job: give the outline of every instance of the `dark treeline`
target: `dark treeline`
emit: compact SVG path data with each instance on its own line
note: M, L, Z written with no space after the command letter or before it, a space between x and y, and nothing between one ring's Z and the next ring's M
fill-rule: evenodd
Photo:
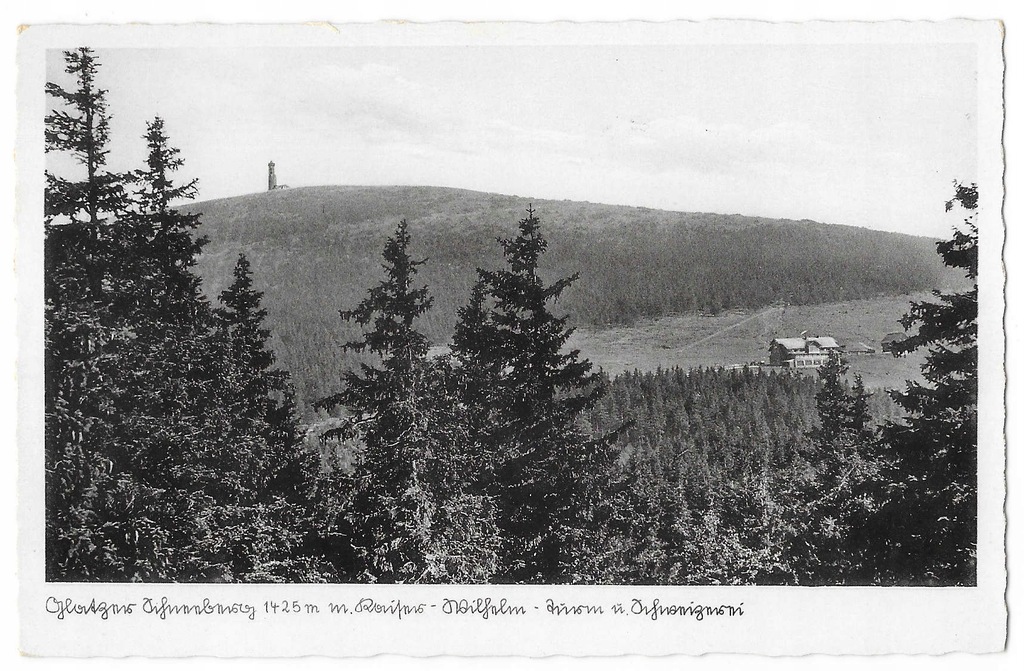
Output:
M212 287L227 282L237 251L245 250L260 278L279 357L294 375L301 406L331 392L335 380L359 360L336 345L358 335L357 328L338 323L337 306L354 304L379 273L379 253L396 220L407 218L412 256L431 260L421 271L434 299L432 309L420 318L419 327L435 345L450 343L459 308L472 288L477 267L496 268L504 261L494 239L511 235L528 202L521 198L426 187L309 187L188 205L186 211L203 214L203 233L212 239L199 270ZM582 325L628 324L640 319L697 311L714 313L729 309L757 309L774 303L809 304L906 294L944 285L949 279L934 253L933 240L845 226L722 215L691 214L546 200L541 205L549 245L541 271L548 282L579 271L580 279L564 293L557 307Z
M425 279L430 263L414 254L413 236L404 220L384 242L376 282L355 301L338 294L344 351L362 362L341 374L319 401L321 421L300 429L290 379L275 363L265 309L246 255L235 257L231 281L212 303L203 294L195 265L207 242L196 234L199 218L170 204L196 195L196 183L174 179L183 163L158 117L146 129L147 160L139 170L116 174L105 167L111 123L94 53L84 48L64 54L70 87L47 85L54 107L46 119L46 151L66 153L82 167L77 178L46 172L45 253L46 579L106 581L778 584L974 584L976 536L976 289L911 306L901 353L929 347L925 383L892 394L898 413L843 380L844 364L833 358L815 381L796 375L714 370L672 370L607 380L564 344L573 331L557 306L579 277L553 273L546 260L552 253L532 209L496 247L499 262L478 270L456 314L450 354L431 356L425 330L436 301ZM977 276L976 187L958 185L953 201L969 213L965 229L938 247L944 263Z

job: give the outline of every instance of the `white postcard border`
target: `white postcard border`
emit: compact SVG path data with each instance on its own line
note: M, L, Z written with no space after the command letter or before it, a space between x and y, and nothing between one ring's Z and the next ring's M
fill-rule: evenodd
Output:
M703 23L543 24L398 24L275 26L38 26L25 29L19 43L17 190L19 310L19 529L21 648L28 654L72 656L179 655L239 656L370 655L388 652L415 655L587 655L698 653L720 651L772 654L991 651L1002 649L1006 637L1004 519L1005 496L1003 275L1002 34L998 22L888 23L837 23L775 24L746 21L716 21ZM293 585L271 586L50 584L43 581L42 356L42 120L45 109L43 59L45 49L74 47L337 46L463 44L515 44L832 43L889 42L975 42L978 46L978 95L980 228L979 579L975 588L586 587ZM695 619L662 614L656 619L645 610L657 599L661 605L725 605L741 608L742 616ZM247 604L256 610L251 621L246 612L194 617L167 615L166 603ZM66 598L78 603L136 604L132 613L57 617ZM492 604L525 609L525 615L458 613L461 600L490 599ZM556 603L602 605L604 615L557 616L547 612L547 599ZM360 599L371 599L386 611L330 614L330 604L345 604L352 610ZM269 603L298 603L300 612L269 614ZM396 614L406 607L425 604L423 613ZM631 615L611 615L613 604L621 604Z

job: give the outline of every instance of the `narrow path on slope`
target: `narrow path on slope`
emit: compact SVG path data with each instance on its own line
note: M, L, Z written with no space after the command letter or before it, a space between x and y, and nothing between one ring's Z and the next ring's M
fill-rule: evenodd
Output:
M709 341L717 337L757 318L762 317L774 311L784 311L785 306L772 306L745 318L735 323L725 327L709 335L700 338L677 348L677 351L684 351Z

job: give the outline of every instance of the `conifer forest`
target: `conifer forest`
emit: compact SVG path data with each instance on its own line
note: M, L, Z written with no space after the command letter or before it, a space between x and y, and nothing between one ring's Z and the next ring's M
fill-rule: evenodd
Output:
M200 215L181 205L200 194L174 141L175 120L154 118L136 133L142 165L122 173L107 165L113 131L100 58L87 47L64 52L64 78L46 85L45 150L62 161L49 163L45 177L45 564L47 580L87 582L642 584L683 585L975 585L977 532L977 186L956 182L945 206L960 221L934 251L943 265L963 278L963 290L934 292L930 300L909 303L902 324L907 336L881 357L926 352L920 379L893 390L868 389L836 354L813 375L778 367L672 368L608 376L567 345L575 322L565 306L579 275L551 273L543 208L523 210L513 233L490 243L495 263L481 268L452 313L450 347L439 353L429 324L437 297L427 280L432 260L413 254L415 232L401 218L390 222L374 283L359 288L360 301L339 302L322 319L336 322L346 369L323 397L296 402L295 382L275 357L256 265L238 253L226 289L207 297L197 267L205 248ZM698 306L702 287L679 288ZM614 283L615 265L601 281Z

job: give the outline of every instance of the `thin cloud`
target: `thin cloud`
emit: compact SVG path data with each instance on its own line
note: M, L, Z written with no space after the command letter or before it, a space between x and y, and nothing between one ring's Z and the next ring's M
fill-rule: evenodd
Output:
M117 50L101 52L102 76L115 116L111 168L135 167L143 158L145 121L159 113L186 160L185 174L199 177L204 199L240 194L263 189L267 160L276 160L281 180L294 186L321 184L439 184L490 191L660 207L819 220L939 235L948 223L932 211L945 200L951 179L972 179L977 166L973 53L939 45L863 45L831 49L767 45L746 47L624 48L620 52L547 49L542 53L498 47L474 49L299 49ZM58 53L50 64L51 78L61 77Z

